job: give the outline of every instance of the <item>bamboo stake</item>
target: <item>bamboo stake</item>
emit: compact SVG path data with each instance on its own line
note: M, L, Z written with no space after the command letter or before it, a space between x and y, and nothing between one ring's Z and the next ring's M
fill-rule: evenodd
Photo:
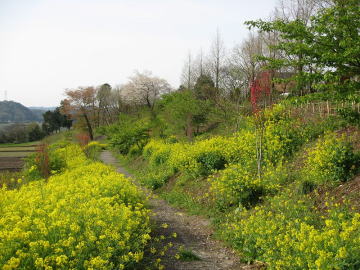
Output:
M329 106L329 102L328 99L326 103L327 107L327 115L330 116L330 110Z

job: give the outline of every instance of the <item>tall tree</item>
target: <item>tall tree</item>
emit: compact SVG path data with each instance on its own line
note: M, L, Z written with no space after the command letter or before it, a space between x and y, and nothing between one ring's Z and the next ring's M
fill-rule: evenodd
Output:
M222 70L225 62L225 49L223 41L220 34L219 30L217 30L216 36L211 46L211 49L209 57L209 70L212 77L215 85L215 89L219 92L221 78L222 74Z
M330 83L336 89L341 91L346 90L355 90L360 88L360 82L355 78L360 76L360 4L359 0L334 0L334 5L325 9L313 18L313 22L310 31L314 33L311 49L314 51L316 62L323 70L323 78Z
M131 77L129 82L123 86L121 94L124 99L129 102L139 105L145 105L153 114L156 102L160 97L162 95L171 92L171 87L167 81L158 77L152 75L151 72L145 72L141 73L136 71L135 74Z
M258 56L263 56L264 47L265 45L262 38L258 35L254 33L250 33L246 39L239 45L237 45L233 48L232 53L229 59L229 65L238 75L239 80L243 79L244 81L240 84L244 86L243 93L244 96L249 96L251 82L253 82L258 74L260 73L263 65L264 65L264 61L261 61Z
M97 111L96 102L96 89L91 86L89 87L79 87L78 89L70 90L71 89L64 91L67 97L67 101L66 105L70 107L65 109L67 110L65 111L74 112L74 117L79 118L83 118L85 122L90 139L92 140L94 139L93 130L95 124L96 118L96 109Z
M274 69L286 69L293 70L294 75L288 79L297 81L296 89L298 94L302 94L306 85L310 86L309 90L312 90L312 86L322 87L326 81L326 88L333 86L334 89L354 89L358 86L358 82L354 79L360 72L360 40L359 36L360 22L360 9L358 0L334 0L334 4L320 10L311 18L309 23L301 19L290 20L278 19L268 22L262 20L247 22L250 27L257 27L260 31L265 32L277 31L280 36L279 42L275 46L285 57L279 59L272 57L267 57L268 67Z
M191 52L189 52L183 67L183 69L181 77L181 84L188 89L193 89L196 79L196 68L195 63L192 58Z
M112 96L112 89L110 85L106 83L105 83L98 88L96 97L98 102L98 108L99 106L98 113L98 126L105 123L105 124L109 125L111 120L111 115L110 108L112 101L111 102Z

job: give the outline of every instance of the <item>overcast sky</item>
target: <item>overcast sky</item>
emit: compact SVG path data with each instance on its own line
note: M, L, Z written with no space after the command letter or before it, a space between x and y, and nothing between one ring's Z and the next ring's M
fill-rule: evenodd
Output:
M27 106L57 106L63 97L64 89L107 83L114 85L125 83L134 70L150 70L154 74L167 80L174 87L178 87L182 66L189 50L196 54L201 48L207 52L218 28L227 48L231 48L234 44L238 43L248 35L244 21L261 18L267 18L278 0L96 0L0 0L0 100L4 100L4 92L7 91L8 99L20 102Z

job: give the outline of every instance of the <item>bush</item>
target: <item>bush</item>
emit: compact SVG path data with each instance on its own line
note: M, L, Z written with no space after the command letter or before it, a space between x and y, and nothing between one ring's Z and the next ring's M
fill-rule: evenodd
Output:
M97 160L100 152L104 149L106 149L106 144L102 144L96 141L92 141L83 147L83 150L87 158L88 158L92 160Z
M79 146L71 146L55 150L65 159L67 171L50 177L46 183L42 180L23 185L21 189L11 191L4 189L0 189L0 265L5 269L12 269L16 268L27 269L116 269L131 268L142 259L144 247L149 239L149 221L148 212L143 205L143 196L132 183L109 167L102 164L87 161Z
M204 176L206 176L210 174L215 172L215 171L224 169L227 162L224 156L218 151L214 151L210 152L204 152L199 155L196 160L197 162L201 164L200 174Z
M303 168L304 178L307 180L319 184L332 183L345 182L354 176L358 169L359 165L359 156L354 153L352 147L349 142L346 141L345 137L338 137L333 133L329 133L319 140L314 148L310 151L304 170Z
M62 154L57 150L63 147L65 143L58 143L50 146L43 144L39 145L36 150L36 153L27 157L25 167L24 174L27 181L37 180L43 178L47 179L48 177L52 175L60 172L66 167L66 163Z
M174 171L170 168L165 167L167 166L159 166L161 167L154 168L149 171L145 175L141 177L143 183L148 187L154 190L155 190L163 186L170 178L174 173Z
M239 164L229 166L218 174L210 178L211 186L211 191L215 194L216 204L223 209L233 206L242 206L248 208L258 203L265 194L272 193L279 189L280 184L286 181L288 175L285 169L281 164L277 167L268 167L266 171L264 171L262 176L260 179L255 168L247 167Z
M129 123L120 125L118 129L111 136L110 144L120 152L120 153L125 155L128 154L132 146L136 145L139 149L143 149L143 148L147 143L149 139L149 128L147 123L140 121L133 123Z
M250 212L246 210L238 211L235 218L224 226L225 233L228 239L241 253L243 259L250 262L257 260L266 262L268 269L359 269L360 263L360 214L350 214L333 204L325 215L318 215L312 211L310 198L305 196L297 196L288 191L286 196L282 195L274 197L267 205L256 208Z
M142 154L142 149L140 149L137 145L133 145L130 149L128 154L130 157L134 157L139 156Z
M351 124L355 125L360 126L360 114L359 112L355 110L350 107L346 108L344 108L338 109L338 114L346 121L350 124Z

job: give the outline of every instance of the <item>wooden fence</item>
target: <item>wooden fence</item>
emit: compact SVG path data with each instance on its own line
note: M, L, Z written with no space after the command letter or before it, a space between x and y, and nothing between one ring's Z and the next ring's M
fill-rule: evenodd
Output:
M360 113L360 103L350 102L341 102L335 103L328 101L324 101L322 102L310 102L303 104L293 105L290 109L291 113L298 113L314 115L318 115L322 117L333 115L336 115L339 110L339 109L346 108L351 108L356 111Z

